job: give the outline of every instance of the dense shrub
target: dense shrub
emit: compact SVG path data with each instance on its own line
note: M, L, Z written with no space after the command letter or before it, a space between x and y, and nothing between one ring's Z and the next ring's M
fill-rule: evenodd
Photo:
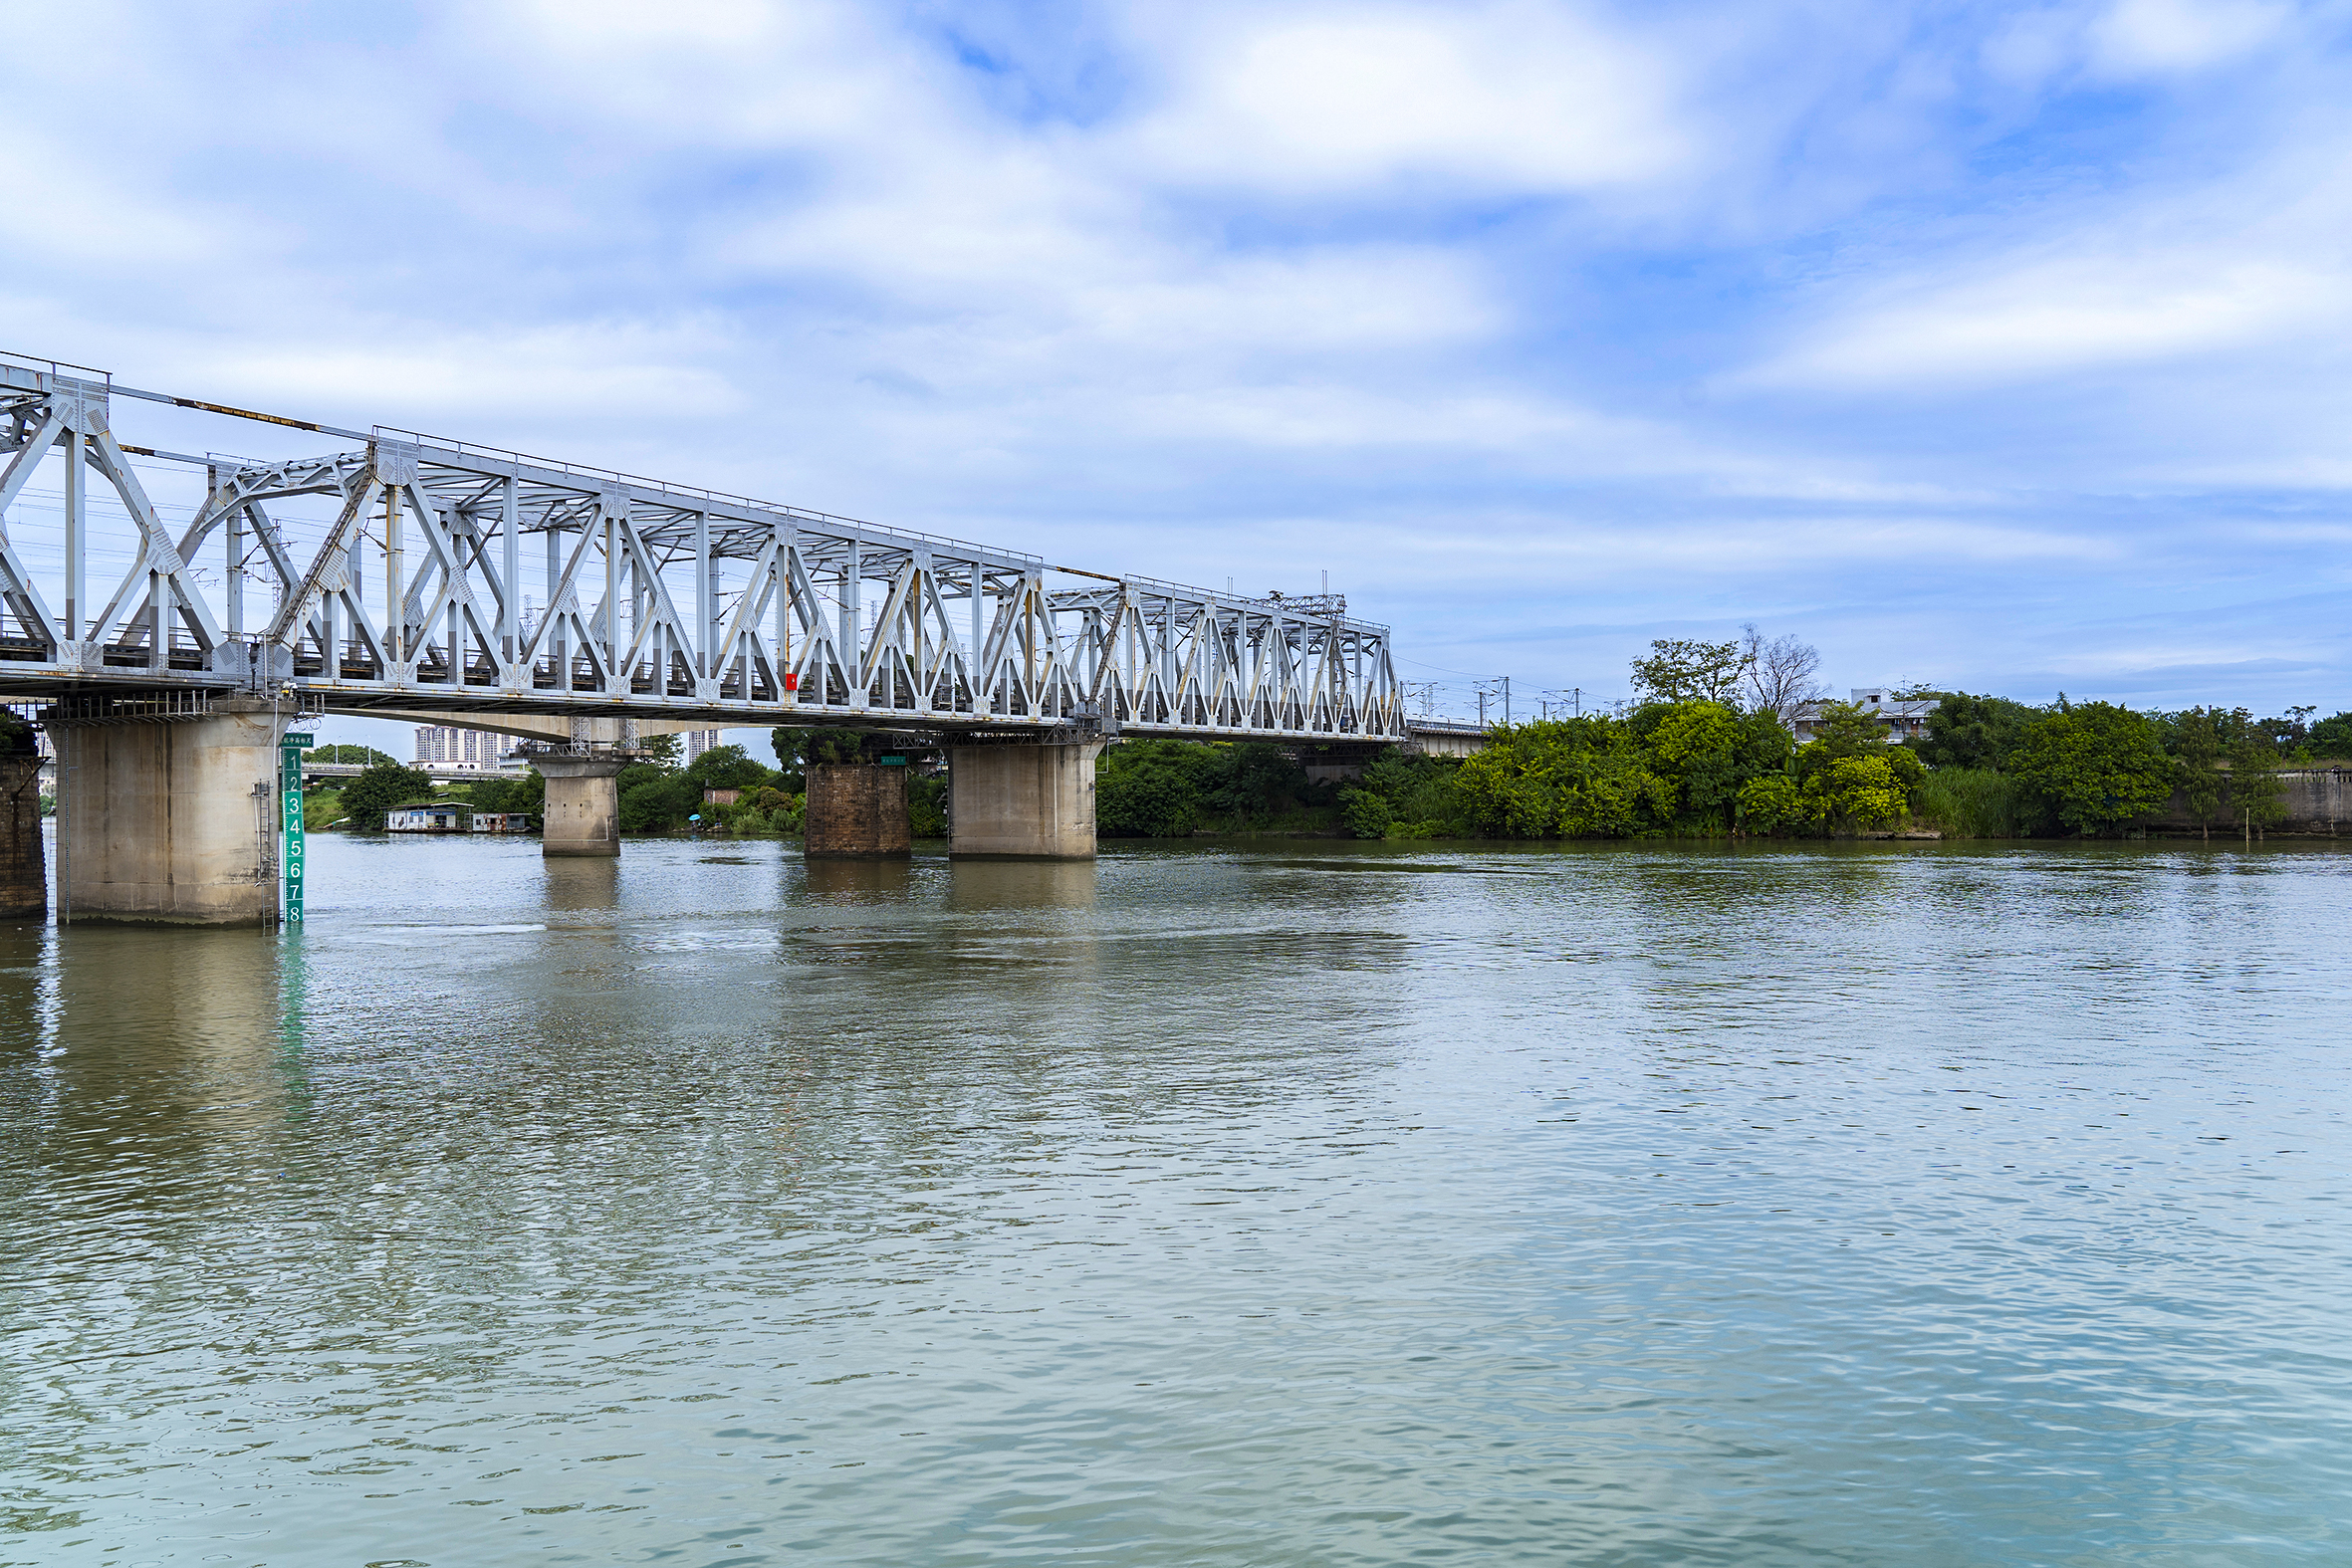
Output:
M1357 838L1373 839L1385 837L1395 817L1394 809L1386 798L1374 790L1359 788L1348 788L1340 790L1339 799L1342 819L1350 833Z
M1211 748L1178 741L1137 741L1106 748L1098 765L1095 796L1097 833L1113 837L1179 837L1189 835L1206 815L1216 763Z

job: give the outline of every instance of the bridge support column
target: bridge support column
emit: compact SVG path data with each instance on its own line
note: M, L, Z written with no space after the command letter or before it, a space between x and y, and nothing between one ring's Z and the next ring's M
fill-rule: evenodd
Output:
M214 698L200 715L180 717L92 717L54 709L45 721L59 756L61 918L73 922L137 922L229 926L266 924L276 918L277 739L284 726L267 700Z
M849 765L811 765L806 769L805 855L811 859L875 859L908 857L911 853L911 834L906 799L904 767Z
M48 898L39 784L40 758L32 748L34 738L31 729L12 725L0 731L0 920L38 921L47 914ZM22 741L22 751L10 743Z
M617 857L620 851L616 779L632 759L606 756L558 756L533 754L530 763L545 779L543 854L548 857Z
M1096 853L1095 802L1095 762L1103 747L1099 741L1062 745L1006 745L951 748L951 859L1092 859Z

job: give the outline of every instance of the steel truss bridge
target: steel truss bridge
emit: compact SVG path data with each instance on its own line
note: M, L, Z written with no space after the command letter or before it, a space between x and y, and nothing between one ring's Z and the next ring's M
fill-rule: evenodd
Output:
M1403 741L1407 726L1386 627L1347 617L1334 598L1237 597L1150 579L1054 566L1033 556L382 427L349 431L116 385L106 372L0 355L0 696L103 699L110 693L293 692L308 711L424 715L490 729L523 715L582 720L688 721L717 726L834 723L1004 735L1097 733L1220 739ZM261 462L173 453L118 442L111 410L123 397L306 430L361 445L296 461ZM204 499L177 536L163 524L128 455L200 467ZM297 548L276 509L297 498L322 498L335 519L315 546ZM62 455L63 505L34 523L18 500L51 453ZM225 586L198 583L190 563L217 551ZM247 602L249 578L269 585L268 605ZM121 508L91 505L103 485Z

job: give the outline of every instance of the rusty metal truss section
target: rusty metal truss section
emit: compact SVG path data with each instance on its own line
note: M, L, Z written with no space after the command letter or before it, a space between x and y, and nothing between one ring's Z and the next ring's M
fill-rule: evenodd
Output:
M54 695L98 684L288 689L331 712L558 715L738 725L841 723L1231 738L1403 740L1406 718L1385 627L1348 617L1323 601L1292 604L1048 564L1033 556L392 429L345 431L117 386L100 371L0 357L0 690ZM121 396L170 403L357 440L360 447L288 462L238 462L121 446L111 430L112 403ZM160 521L125 453L204 465L205 499L176 538ZM63 449L62 520L33 552L34 525L9 510L45 457ZM322 539L297 550L282 519L284 502L321 497L335 516ZM128 566L100 600L83 580L95 546ZM109 522L89 505L92 474L113 490L126 519ZM219 553L226 587L200 584L188 567L206 552ZM269 605L247 604L248 580L268 585ZM93 542L94 525L129 535Z

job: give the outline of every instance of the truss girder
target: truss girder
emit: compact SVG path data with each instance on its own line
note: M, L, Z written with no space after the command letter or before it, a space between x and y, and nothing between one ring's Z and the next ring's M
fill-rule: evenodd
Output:
M1011 552L382 429L364 448L264 464L207 458L206 498L174 540L111 430L106 382L0 362L0 685L111 675L192 684L289 683L347 712L381 707L706 718L715 724L907 721L951 728L1096 726L1129 732L1209 738L1402 738L1405 720L1384 626L1171 584L1106 576L1080 589L1050 589L1049 576L1095 577ZM16 505L33 472L61 450L73 471L62 529ZM94 613L81 573L94 555L128 563ZM219 544L225 586L199 582L187 564ZM243 598L249 579L272 588L271 608L248 625ZM118 499L120 518L88 506L94 486Z

